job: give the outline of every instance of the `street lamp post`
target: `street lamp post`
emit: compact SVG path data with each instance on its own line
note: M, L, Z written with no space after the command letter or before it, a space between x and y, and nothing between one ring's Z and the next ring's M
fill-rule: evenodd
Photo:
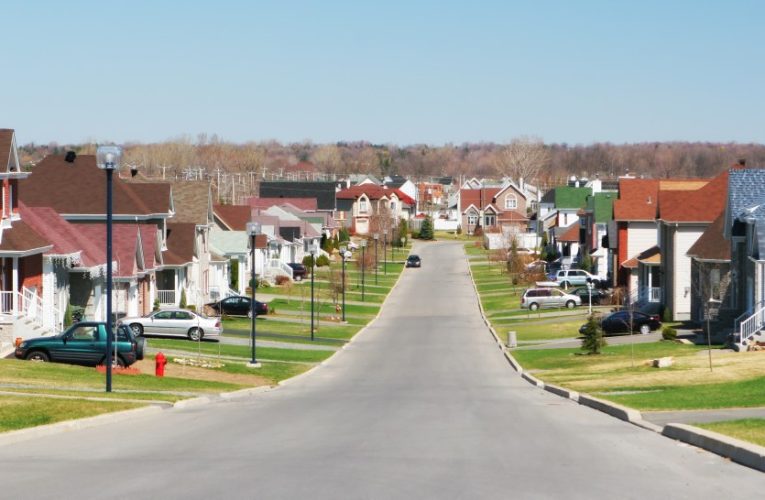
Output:
M113 217L112 194L112 184L113 172L119 169L122 150L119 146L99 146L97 150L97 166L106 172L106 357L105 361L106 381L106 392L112 392L112 366L113 362L112 347L113 330L112 325L112 289L113 285L112 270L112 221Z
M314 341L314 278L316 266L317 243L313 241L310 245L309 250L311 257L311 318L310 329L311 341Z
M256 276L256 263L255 258L256 238L261 232L261 224L257 222L249 222L245 225L250 242L251 258L251 305L250 309L251 321L251 360L246 366L256 368L261 366L256 357L256 320L257 312L255 304L256 289L257 285Z
M384 267L384 275L388 276L387 275L387 231L383 233L383 247Z
M341 246L339 250L340 250L341 261L342 265L342 321L345 322L346 320L346 310L345 306L346 298L346 275L345 273L346 259L350 257L350 252L348 252L345 246Z
M375 281L375 285L379 284L378 283L378 247L379 233L375 233L374 232L373 237L375 244L375 264L374 271Z
M360 242L362 253L361 279L362 301L363 303L365 300L365 252L367 241L366 239L362 239Z

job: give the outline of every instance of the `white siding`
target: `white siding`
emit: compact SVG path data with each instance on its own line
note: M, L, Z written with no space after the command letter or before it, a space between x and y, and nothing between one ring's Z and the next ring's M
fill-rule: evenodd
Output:
M675 320L686 320L690 319L691 299L691 260L686 254L692 245L696 242L703 232L704 227L686 227L680 226L675 230L674 245L674 259L673 264L674 286L672 291L675 297L674 304L675 309L673 312Z
M658 230L655 222L630 222L628 226L628 239L627 257L631 258L648 249L658 244Z

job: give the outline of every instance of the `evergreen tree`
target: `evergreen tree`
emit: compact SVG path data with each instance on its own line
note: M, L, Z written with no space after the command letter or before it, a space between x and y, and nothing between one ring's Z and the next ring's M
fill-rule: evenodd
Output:
M419 237L420 239L429 240L433 240L434 238L433 222L430 216L426 216L422 223L420 230Z
M588 354L600 354L602 347L606 347L607 343L603 335L603 332L598 321L594 315L590 315L587 322L583 336L581 349Z

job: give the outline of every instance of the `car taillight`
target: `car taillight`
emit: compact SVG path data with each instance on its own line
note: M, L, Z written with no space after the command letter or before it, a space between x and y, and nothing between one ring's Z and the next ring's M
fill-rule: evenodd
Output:
M660 321L660 317L657 315L652 315L651 318L651 320L658 321Z
M217 322L216 320L215 327L218 328L221 326L221 323L219 319Z

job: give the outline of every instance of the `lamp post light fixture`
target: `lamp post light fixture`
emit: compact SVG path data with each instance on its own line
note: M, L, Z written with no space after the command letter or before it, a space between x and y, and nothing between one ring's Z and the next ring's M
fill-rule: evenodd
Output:
M342 322L346 322L346 309L345 305L346 299L346 275L345 270L346 264L346 260L351 257L351 252L347 250L346 246L340 246L340 253L342 265Z
M257 222L249 222L245 225L250 244L251 258L251 303L250 307L251 325L251 361L246 365L251 368L259 368L261 365L256 358L256 322L257 310L255 306L255 300L257 283L256 278L256 261L255 257L256 239L261 232L261 224Z
M374 234L373 232L373 237L375 244L375 265L374 267L375 285L379 284L378 283L378 247L379 233L375 232Z
M314 300L314 279L316 264L316 256L318 252L318 245L316 241L312 241L309 246L309 250L311 257L311 314L310 331L311 341L314 341L314 307L315 309Z
M112 265L112 223L113 217L112 194L113 171L119 170L122 150L119 146L98 146L96 156L97 166L106 172L106 357L105 361L106 383L105 392L112 392L112 365L117 359L113 357L112 348L113 331L112 326L112 290L113 286Z

